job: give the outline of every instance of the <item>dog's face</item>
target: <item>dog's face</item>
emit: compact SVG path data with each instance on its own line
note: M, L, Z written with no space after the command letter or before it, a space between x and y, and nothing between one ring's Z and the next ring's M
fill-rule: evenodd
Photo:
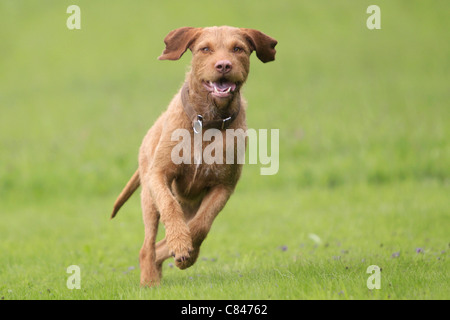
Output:
M266 62L274 60L276 52L274 48L278 41L256 30L224 26L220 27L198 28L183 27L170 32L164 40L166 47L159 60L178 60L188 48L193 52L192 67L191 71L196 89L212 96L218 104L231 100L234 95L246 80L249 72L251 52L256 51L257 56L261 61Z
M203 29L197 40L191 48L193 54L192 65L192 72L195 78L199 80L207 91L216 99L226 99L232 96L246 80L249 72L251 47L249 43L245 40L243 33L238 29L221 27Z

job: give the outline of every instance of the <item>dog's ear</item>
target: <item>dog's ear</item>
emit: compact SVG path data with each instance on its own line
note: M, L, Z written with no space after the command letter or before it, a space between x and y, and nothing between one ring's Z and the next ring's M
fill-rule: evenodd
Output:
M161 56L158 57L159 60L177 60L181 58L185 51L189 48L200 33L201 28L186 27L182 27L172 31L165 37L164 42L166 46Z
M257 30L253 29L241 28L248 42L250 43L252 50L255 50L258 58L264 63L275 60L275 56L276 52L275 47L277 45L277 41L269 36Z

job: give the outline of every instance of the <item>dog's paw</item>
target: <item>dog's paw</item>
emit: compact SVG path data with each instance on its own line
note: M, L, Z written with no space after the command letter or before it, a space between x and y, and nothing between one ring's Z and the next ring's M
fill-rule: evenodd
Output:
M171 251L171 255L174 257L176 264L179 263L183 263L189 260L190 256L191 253L193 249L190 247L186 247L184 248L176 249Z
M190 252L190 256L187 259L179 261L175 260L175 265L181 270L187 269L195 263L199 255L199 248L195 248L194 250Z
M183 262L188 260L193 249L191 238L189 235L187 236L179 236L173 239L168 239L167 244L169 249L169 253L174 257L176 263L177 262Z
M160 285L160 278L158 277L151 279L153 278L142 278L141 276L140 285L140 286L144 288L145 287L156 287Z

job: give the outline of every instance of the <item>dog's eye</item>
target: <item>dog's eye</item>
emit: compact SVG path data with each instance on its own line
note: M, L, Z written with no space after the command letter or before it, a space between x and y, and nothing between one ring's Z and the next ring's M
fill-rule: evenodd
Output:
M236 46L233 48L233 52L240 52L244 50L240 47Z
M208 53L212 50L208 47L203 47L205 48L201 48L201 51L205 53Z

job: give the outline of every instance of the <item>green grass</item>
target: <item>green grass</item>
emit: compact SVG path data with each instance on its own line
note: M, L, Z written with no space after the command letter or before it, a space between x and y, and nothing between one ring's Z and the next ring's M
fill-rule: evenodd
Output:
M280 1L262 4L250 1L230 1L218 11L216 2L204 1L180 5L148 1L77 1L82 13L82 30L70 32L66 27L66 9L73 1L21 1L5 0L0 3L0 299L449 299L449 193L450 161L449 124L450 43L446 42L449 25L446 14L450 8L448 1L378 1L382 14L381 30L369 31L366 27L368 1ZM144 236L138 194L131 198L113 222L108 219L115 198L137 166L137 151L144 135L179 87L190 60L189 52L178 62L158 61L156 57L163 51L163 38L170 30L182 26L204 26L225 24L260 29L278 40L276 61L263 65L253 55L250 76L243 92L250 105L247 111L249 128L280 129L280 168L275 176L259 176L259 165L246 165L235 194L216 220L195 265L181 272L167 260L160 288L140 289L138 254ZM381 267L381 290L368 290L366 269L372 264ZM78 265L81 269L81 290L67 290L67 266Z

